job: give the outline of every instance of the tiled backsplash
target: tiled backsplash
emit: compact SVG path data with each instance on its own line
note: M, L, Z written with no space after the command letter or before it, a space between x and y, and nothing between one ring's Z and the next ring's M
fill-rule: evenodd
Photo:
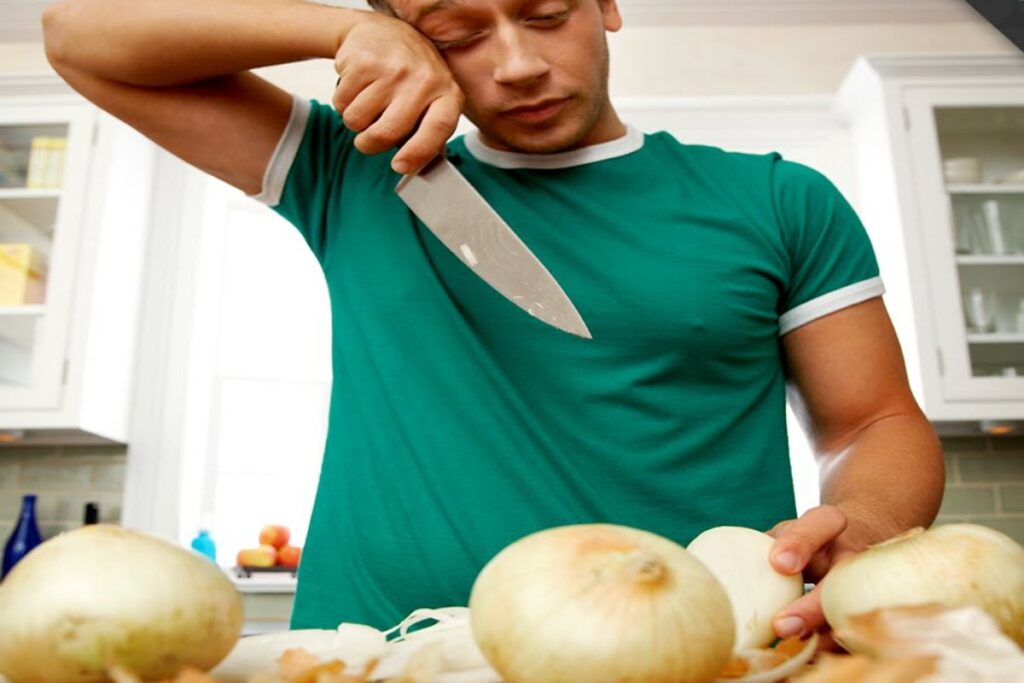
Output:
M120 522L124 479L126 449L122 446L106 447L0 447L0 545L6 540L18 518L23 495L28 493L37 494L37 519L42 535L48 538L61 531L82 526L85 503L96 502L100 508L100 522Z
M961 437L942 439L946 458L946 491L938 522L972 522L990 526L1007 534L1024 545L1024 437L995 437L991 438Z
M24 493L38 494L38 519L42 533L48 537L60 531L81 525L84 506L88 501L100 503L101 522L119 522L124 478L125 449L121 447L1 447L0 452L0 543L7 537L16 520ZM947 465L947 488L939 522L969 521L995 527L1024 544L1024 437L947 437L943 441Z

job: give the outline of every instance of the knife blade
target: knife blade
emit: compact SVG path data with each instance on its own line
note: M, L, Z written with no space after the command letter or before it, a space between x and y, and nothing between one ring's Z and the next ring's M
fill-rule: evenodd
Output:
M566 293L544 265L449 160L440 155L418 173L404 176L396 187L397 194L413 212L451 252L488 284L510 301L534 317L565 332L587 339L592 338L587 326Z

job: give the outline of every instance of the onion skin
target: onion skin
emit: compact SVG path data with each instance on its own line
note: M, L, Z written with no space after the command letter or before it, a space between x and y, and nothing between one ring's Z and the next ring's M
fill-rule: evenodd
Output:
M872 547L841 562L829 571L822 584L822 605L828 623L837 631L847 629L850 616L881 608L930 604L937 604L949 607L975 606L993 617L1007 636L1024 646L1024 548L1005 535L990 528L971 524L949 524L924 531L917 529Z
M209 671L232 649L241 632L243 614L240 596L224 573L206 558L162 540L115 526L93 525L62 534L36 548L16 566L0 586L0 673L14 683L90 683L108 680L105 671L115 663L147 679L171 677L187 666Z
M477 578L470 597L470 616L473 634L482 652L506 683L703 683L714 679L731 658L735 630L730 603L723 587L701 563L676 543L652 533L621 526L598 524L559 527L532 534L506 547L486 565Z

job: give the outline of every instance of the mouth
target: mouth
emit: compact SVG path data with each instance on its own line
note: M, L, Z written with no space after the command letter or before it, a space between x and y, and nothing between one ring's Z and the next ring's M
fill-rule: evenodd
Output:
M552 118L560 112L569 100L569 98L560 98L543 100L539 102L510 109L503 112L503 116L525 123L540 123Z

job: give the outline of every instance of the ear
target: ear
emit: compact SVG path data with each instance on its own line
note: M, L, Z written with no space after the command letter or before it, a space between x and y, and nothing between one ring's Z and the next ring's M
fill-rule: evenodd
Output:
M606 31L612 32L616 32L622 28L623 22L621 15L618 8L616 0L598 0L602 10L604 27Z

